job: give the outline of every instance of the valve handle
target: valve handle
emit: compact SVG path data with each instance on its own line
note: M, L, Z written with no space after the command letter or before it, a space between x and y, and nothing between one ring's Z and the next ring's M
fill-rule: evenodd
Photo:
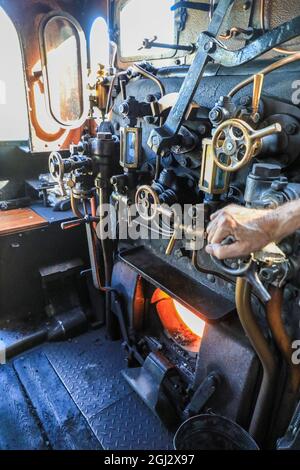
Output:
M66 196L66 190L64 184L64 162L59 152L55 151L50 154L48 164L49 168L49 172L53 180L57 183L58 183L61 193L62 196Z
M262 129L255 130L246 122L240 119L230 119L223 122L216 130L213 136L212 143L212 155L217 166L225 172L236 172L250 162L252 158L258 154L261 148L263 138L270 135L281 132L282 128L280 124L276 123Z
M136 208L141 218L146 221L150 221L155 218L158 212L158 207L160 204L159 198L155 190L148 185L144 185L139 187L136 193L135 200Z

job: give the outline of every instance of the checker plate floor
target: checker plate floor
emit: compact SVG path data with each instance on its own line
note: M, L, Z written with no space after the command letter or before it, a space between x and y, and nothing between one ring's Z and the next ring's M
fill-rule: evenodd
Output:
M89 332L71 341L45 345L16 359L0 369L0 389L6 398L0 402L0 420L5 423L5 429L0 430L0 449L69 449L144 450L172 450L172 436L133 391L122 377L121 372L125 365L124 356L120 342L111 342L105 338L104 329Z

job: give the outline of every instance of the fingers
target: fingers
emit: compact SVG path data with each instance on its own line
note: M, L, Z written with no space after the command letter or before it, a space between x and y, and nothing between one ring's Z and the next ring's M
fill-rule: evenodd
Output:
M218 244L222 242L226 238L231 235L232 235L232 231L229 227L222 225L218 226L217 226L215 230L211 232L209 237L208 240L209 244Z
M241 242L237 242L230 245L226 245L222 246L221 244L210 244L206 246L206 252L211 255L212 255L221 260L227 259L230 258L236 258L247 255L248 253L247 247Z
M233 235L237 225L233 217L229 214L223 211L221 211L218 216L215 220L211 221L207 228L207 237L208 243L218 243L220 242L230 235Z
M212 221L216 219L219 215L226 213L230 214L231 212L232 214L236 213L242 209L241 206L239 206L235 204L231 204L225 208L219 210L210 215L210 220Z

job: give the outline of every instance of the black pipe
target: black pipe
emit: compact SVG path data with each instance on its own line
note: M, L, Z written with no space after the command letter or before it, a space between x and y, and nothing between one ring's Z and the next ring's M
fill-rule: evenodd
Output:
M5 351L6 360L11 359L22 353L40 345L47 341L51 342L62 341L79 335L87 330L87 318L83 311L79 309L75 309L70 312L58 315L54 317L51 324L47 327L45 327L34 333L7 347Z

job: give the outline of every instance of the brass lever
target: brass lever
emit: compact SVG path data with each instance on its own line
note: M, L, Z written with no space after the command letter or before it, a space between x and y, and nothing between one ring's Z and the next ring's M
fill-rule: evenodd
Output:
M259 110L259 106L264 80L264 75L262 74L256 74L254 77L253 93L252 106L252 114L251 116L254 121L255 117Z
M174 232L170 240L166 249L165 255L170 256L172 253L174 249L176 242L177 236L177 232L175 229Z

